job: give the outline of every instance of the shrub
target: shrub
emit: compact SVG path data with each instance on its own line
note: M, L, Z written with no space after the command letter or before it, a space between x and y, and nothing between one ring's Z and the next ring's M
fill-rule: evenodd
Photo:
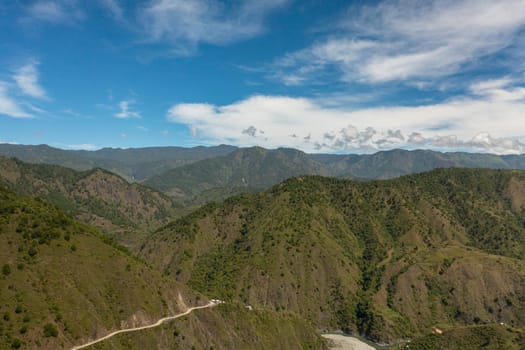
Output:
M58 335L58 331L56 327L52 324L50 323L48 323L44 325L44 336L47 337L57 337Z
M22 342L18 339L14 339L11 344L11 348L15 349L19 349L22 345Z
M2 268L2 271L3 275L8 276L11 272L11 268L9 264L4 264Z
M28 251L28 255L31 257L33 257L37 254L37 250L33 247L30 247Z

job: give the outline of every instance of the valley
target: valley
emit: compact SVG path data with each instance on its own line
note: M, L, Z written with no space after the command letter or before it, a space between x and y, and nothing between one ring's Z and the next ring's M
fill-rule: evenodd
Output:
M234 150L228 156L221 155L169 170L168 175L155 175L141 183L132 182L101 168L80 171L51 164L29 164L13 158L0 158L0 180L2 187L2 261L6 271L0 282L7 291L0 301L0 310L6 317L0 336L13 348L23 344L28 348L80 348L107 349L156 347L167 348L233 348L325 349L329 346L319 333L339 331L361 336L392 349L402 348L408 339L412 349L458 347L464 334L477 341L516 350L525 338L525 173L520 170L445 168L384 180L353 180L336 178L321 164L328 159L309 160L306 154L292 150L271 151L257 148ZM208 297L227 301L215 308L190 313L196 305L210 306ZM391 172L375 177L391 178ZM258 339L256 347L250 339Z
M138 0L0 0L0 350L525 350L525 0Z

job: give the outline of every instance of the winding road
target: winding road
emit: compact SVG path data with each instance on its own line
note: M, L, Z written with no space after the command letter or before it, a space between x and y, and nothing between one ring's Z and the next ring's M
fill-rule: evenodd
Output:
M115 331L107 335L92 341L85 344L73 347L71 350L77 350L82 349L88 347L97 343L108 339L116 335L123 333L133 332L142 330L156 327L161 325L162 323L173 320L186 315L197 309L210 308L218 305L218 302L210 301L208 304L200 306L192 307L188 309L184 312L176 315L166 317L159 319L156 323L144 326L137 327L133 328L123 329Z

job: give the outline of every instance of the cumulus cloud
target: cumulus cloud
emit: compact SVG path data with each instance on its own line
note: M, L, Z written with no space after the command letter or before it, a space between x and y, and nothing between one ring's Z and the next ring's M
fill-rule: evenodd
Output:
M44 99L48 97L47 96L45 90L40 86L38 81L39 75L37 68L38 62L33 61L19 68L14 74L13 79L24 94L34 98Z
M229 3L223 1L197 0L190 1L184 0L150 0L140 11L140 23L146 35L146 39L151 42L161 42L169 44L180 54L188 54L193 52L199 43L204 43L216 45L224 45L239 41L259 35L264 31L264 20L267 15L286 4L289 0L268 0L264 1L252 0Z
M525 2L521 0L503 0L499 1L483 0L387 0L371 6L353 7L347 14L340 26L343 34L337 34L321 40L302 50L288 54L277 62L274 68L278 77L286 84L299 84L336 68L341 80L376 83L400 80L437 78L456 73L470 63L475 62L479 67L483 58L502 51L507 48L517 51L515 46L524 44L518 38L525 25Z
M249 126L249 127L243 130L242 133L245 134L250 135L248 136L256 137L257 129L253 126Z
M115 117L121 119L137 118L141 118L141 113L135 110L134 110L133 106L136 102L133 100L122 100L124 101L120 101L118 105L120 110L119 112L115 114Z
M29 118L32 116L26 111L21 107L19 103L9 95L8 89L8 85L5 83L0 81L0 115L2 115L14 118Z
M199 130L199 135L192 131L192 136L210 143L231 143L241 146L252 145L259 129L264 128L266 137L257 139L257 144L267 147L293 146L306 151L372 151L396 147L411 148L471 149L478 151L501 153L525 153L525 126L522 119L525 114L525 103L514 100L499 100L480 98L459 98L439 103L413 107L399 106L352 109L324 106L318 99L296 98L281 96L262 96L258 95L228 105L218 106L207 104L178 104L171 107L167 114L168 120L188 125L191 130Z

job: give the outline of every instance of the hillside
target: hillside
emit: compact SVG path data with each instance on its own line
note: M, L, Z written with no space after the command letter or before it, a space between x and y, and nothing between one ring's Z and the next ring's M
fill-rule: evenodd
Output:
M41 164L27 164L15 159L11 159L0 157L0 182L19 194L36 196L59 207L67 213L86 223L90 224L121 241L130 244L138 240L147 233L165 224L175 216L177 209L174 203L168 197L149 188L135 183L131 184L122 178L102 169L97 169L79 172L64 167Z
M268 150L258 147L239 149L223 157L217 157L200 161L192 164L174 169L148 179L143 183L182 201L200 204L213 200L223 199L235 193L265 189L290 177L305 174L311 174L328 175L329 173L322 165L309 159L307 154L293 149L286 149Z
M210 204L154 233L142 248L142 257L198 291L215 295L228 300L240 300L249 304L296 312L323 329L342 329L364 335L375 340L392 341L426 334L434 327L505 323L514 326L525 327L525 173L517 171L443 169L386 181L358 182L317 177L300 177L288 180L260 194L247 194L228 199L222 204Z
M0 349L66 349L119 328L148 324L164 316L183 312L188 305L201 305L207 302L206 298L191 291L135 259L89 226L76 222L56 208L41 201L19 196L0 187L0 262L2 269L0 280L0 313L2 317L0 324ZM220 349L245 348L256 339L277 349L323 349L324 344L311 326L293 315L262 310L247 311L244 307L231 304L208 310L199 310L187 318L174 321L159 328L122 337L116 337L92 348L107 349L128 349L161 348L165 349L210 348Z

